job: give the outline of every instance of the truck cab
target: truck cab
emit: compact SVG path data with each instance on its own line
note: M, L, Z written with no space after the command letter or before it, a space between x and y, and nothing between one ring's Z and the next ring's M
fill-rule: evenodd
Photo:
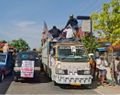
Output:
M47 67L45 66L47 70L46 71L51 78L54 82L56 84L62 84L79 85L88 85L92 84L92 78L90 65L88 61L88 55L87 55L83 46L80 42L55 42L57 43L52 43L52 46L51 44L49 49L48 47L49 55L48 53L49 58L47 62L48 62ZM45 52L43 55L44 56ZM43 63L44 64L45 60ZM43 51L44 53L44 50Z

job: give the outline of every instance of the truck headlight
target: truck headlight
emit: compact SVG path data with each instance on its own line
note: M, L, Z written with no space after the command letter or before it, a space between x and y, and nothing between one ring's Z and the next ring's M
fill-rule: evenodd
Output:
M60 74L67 75L68 74L68 70L63 69L61 68L61 64L59 62L56 67L55 72L56 74Z
M84 74L90 74L90 70L86 70L85 69Z
M56 74L68 75L68 70L58 69L57 67L56 72Z

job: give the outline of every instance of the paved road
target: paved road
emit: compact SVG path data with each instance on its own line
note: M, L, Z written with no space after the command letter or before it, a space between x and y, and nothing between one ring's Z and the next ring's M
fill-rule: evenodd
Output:
M52 83L48 77L46 77L42 72L41 75L40 81L37 81L33 82L33 80L28 80L20 82L16 82L12 81L12 77L7 77L6 80L5 80L1 83L0 84L0 94L52 94L50 95L55 94L72 94L72 95L74 94L79 95L77 94L91 95L89 94L94 95L92 94L97 95L111 94L111 95L115 94L120 95L120 87L100 87L102 86L96 87L95 85L94 89L89 89L82 87L83 88L75 87L67 86L69 87L60 86L62 87L56 86L54 86L53 81Z
M12 82L10 86L9 87L9 88L6 93L7 94L99 94L95 91L93 90L95 89L87 89L83 88L73 87L67 86L69 87L59 86L61 87L57 86L54 86L53 82L49 81L51 80L45 76L43 72L41 75L40 82L33 82L32 80L28 80L20 82Z
M3 80L0 84L0 94L5 94L11 84L11 83L13 79L11 76L8 76L4 79L6 80Z

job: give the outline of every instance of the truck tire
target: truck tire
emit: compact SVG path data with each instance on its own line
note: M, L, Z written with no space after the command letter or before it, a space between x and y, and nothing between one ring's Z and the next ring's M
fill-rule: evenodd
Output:
M52 82L54 82L54 86L59 86L59 84L54 81Z
M48 67L47 70L48 76L51 80L51 71Z
M42 63L41 62L40 69L41 67L40 72L44 72L44 67Z
M88 89L92 89L94 87L92 86L94 85L90 84L86 86Z

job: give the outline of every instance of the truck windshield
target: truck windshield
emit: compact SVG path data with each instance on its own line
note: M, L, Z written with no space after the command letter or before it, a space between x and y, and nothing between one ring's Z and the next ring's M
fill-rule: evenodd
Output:
M65 47L61 46L59 47L58 48L58 59L59 61L72 62L88 62L88 57L86 53L85 55L85 51L83 47L77 46L76 47L76 52L72 52L71 49L71 47L69 46L63 46Z
M24 52L26 53L21 53L20 56L21 60L31 60L32 58L34 61L37 56L37 54L33 52Z
M0 62L4 62L5 62L6 58L6 55L0 55ZM0 63L0 64L1 64L2 63Z

